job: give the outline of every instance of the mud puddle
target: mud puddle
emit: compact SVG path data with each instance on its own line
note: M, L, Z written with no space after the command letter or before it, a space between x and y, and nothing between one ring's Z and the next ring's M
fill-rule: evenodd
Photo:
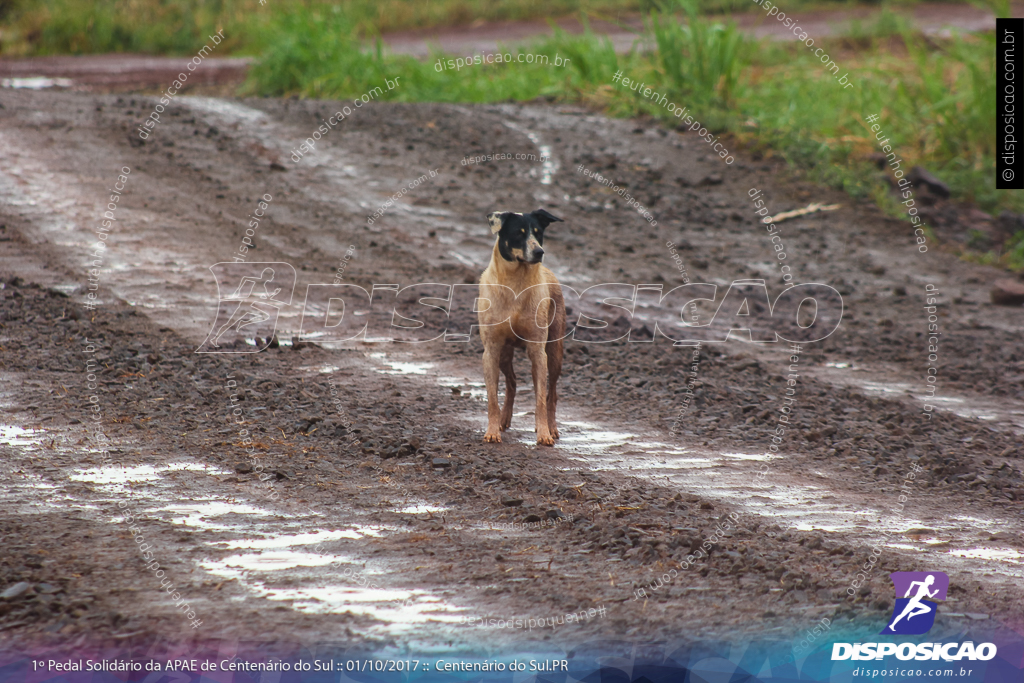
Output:
M929 562L946 571L967 571L1015 580L1024 579L1024 556L1019 550L989 539L1001 530L1017 528L1018 522L1013 517L914 516L911 506L898 520L886 509L896 504L902 480L870 497L858 490L844 490L841 480L845 475L825 466L802 475L787 471L787 456L753 448L746 452L726 452L668 443L662 440L670 434L635 431L623 425L586 421L576 409L560 407L559 428L561 435L553 449L580 466L567 468L567 486L586 486L572 478L580 472L606 472L648 480L670 489L707 499L791 531L814 532L856 537L867 543L896 551L928 554ZM468 382L473 370L466 366L441 360L413 363L414 352L367 352L368 359L387 368L384 372L407 375L418 380L456 388L466 400L467 409L460 416L467 426L482 430L486 423L486 392L481 383ZM517 408L510 429L502 437L535 448L531 385L527 382L517 388ZM499 402L504 403L504 393L499 391ZM933 503L925 502L922 507L929 510Z

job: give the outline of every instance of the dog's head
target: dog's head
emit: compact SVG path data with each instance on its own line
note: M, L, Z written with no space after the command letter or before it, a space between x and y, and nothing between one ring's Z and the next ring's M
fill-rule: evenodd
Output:
M536 264L541 262L544 254L543 243L544 232L550 223L563 221L542 209L527 214L512 212L495 212L487 215L492 234L498 234L498 247L500 255L507 261L515 263Z

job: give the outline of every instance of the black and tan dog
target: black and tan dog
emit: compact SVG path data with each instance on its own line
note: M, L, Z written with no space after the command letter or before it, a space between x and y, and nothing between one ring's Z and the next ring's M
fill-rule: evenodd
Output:
M556 384L561 372L566 321L566 313L561 289L553 273L542 265L544 231L550 223L563 221L543 209L532 213L496 212L488 215L492 233L497 235L490 262L480 279L480 298L490 301L489 307L479 312L481 336L484 345L483 362L488 401L488 423L484 442L501 442L501 433L510 427L516 388L513 360L514 348L525 348L531 363L536 403L535 421L538 444L551 446L559 436L555 416L557 397ZM497 391L499 369L505 378L506 392L504 407L499 411Z

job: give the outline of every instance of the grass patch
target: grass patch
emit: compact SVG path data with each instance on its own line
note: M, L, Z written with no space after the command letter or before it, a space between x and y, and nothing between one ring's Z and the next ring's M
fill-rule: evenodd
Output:
M229 41L221 49L230 54L261 54L264 44L257 38L262 27L273 26L296 8L324 12L338 8L363 37L399 30L465 25L478 21L541 20L584 13L614 22L625 15L655 10L662 0L266 0L262 6L258 0L0 0L0 54L7 56L133 52L151 54L192 55L207 36L223 28ZM759 10L750 0L698 0L697 6L701 13L715 13ZM854 6L854 0L786 0L791 10L832 9ZM890 0L908 7L918 0Z

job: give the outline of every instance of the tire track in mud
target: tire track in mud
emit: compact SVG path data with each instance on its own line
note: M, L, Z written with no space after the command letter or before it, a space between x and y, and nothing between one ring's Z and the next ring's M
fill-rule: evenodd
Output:
M800 450L772 463L781 485L759 499L747 484L768 443L731 415L731 401L770 385L771 368L784 366L777 354L735 342L713 356L718 368L703 379L730 395L705 398L689 410L682 447L667 442L661 421L676 414L679 392L641 395L654 373L632 349L620 347L574 355L560 409L567 418L562 444L550 451L530 447L530 434L491 450L477 444L484 412L478 401L478 348L347 346L276 358L272 368L310 385L292 414L329 419L320 375L344 370L368 407L368 390L410 415L413 430L425 435L427 460L373 460L394 446L356 448L323 468L330 482L364 458L357 481L378 491L361 495L364 512L354 515L320 494L328 519L304 511L255 527L247 520L281 512L246 493L235 493L246 514L237 517L200 478L188 485L200 498L175 507L154 492L156 518L191 537L211 538L191 561L212 580L236 579L239 594L265 608L275 601L312 612L355 611L384 621L357 621L348 627L371 638L429 639L491 637L429 624L406 631L392 629L438 607L485 615L492 604L519 616L538 603L550 611L630 598L629 586L601 587L598 553L621 553L611 584L642 582L647 573L688 548L727 509L740 510L751 524L731 537L706 574L640 615L625 609L593 629L635 634L701 617L718 601L765 589L766 601L795 621L812 612L865 615L866 599L849 608L829 593L856 564L846 553L878 541L877 513L883 503L864 502L886 477L863 466L820 462L815 471ZM334 105L319 102L227 101L182 97L159 138L138 149L122 142L113 113L88 114L74 122L91 133L71 135L64 114L42 114L35 101L79 103L77 96L21 93L2 130L18 162L1 173L7 213L15 213L39 257L59 261L72 279L91 213L93 180L69 161L88 156L98 169L126 158L141 172L120 233L104 280L112 299L140 303L151 319L197 343L206 335L216 294L207 267L236 247L255 196L274 194L270 220L261 226L256 257L296 265L298 302L310 283L329 281L349 243L358 246L345 281L364 283L471 282L486 265L492 242L481 217L488 211L535 203L574 218L553 239L549 266L571 287L607 281L654 282L675 270L662 244L673 239L696 275L720 285L764 270L767 248L743 219L747 184L765 181L767 171L748 164L724 171L717 158L703 158L687 137L628 121L610 121L573 108L386 105L387 116L355 117L297 166L281 159ZM895 567L925 556L958 572L988 573L989 588L1008 591L1005 580L1019 577L1019 526L973 488L955 491L984 506L969 518L955 519L936 493L914 497L924 532L886 551ZM562 493L532 500L537 512L565 507L581 514L587 524L545 535L538 553L527 534L491 534L467 521L447 522L448 514L518 521L518 508L503 508L498 496L523 496L524 484L498 475L561 481ZM750 553L769 569L778 553L823 536L833 562L827 579L810 591L784 579L778 591L763 584ZM647 228L615 200L570 172L580 157L631 184L659 219L660 229ZM368 563L372 574L390 573L381 593L348 589L307 548L330 541L330 559ZM543 184L543 169L494 164L463 168L462 155L514 150L538 153L549 145L560 164ZM848 257L841 232L814 218L800 222L798 247ZM410 194L370 228L365 217L427 168L441 167L441 177ZM383 479L418 484L408 506L370 513ZM508 584L475 551L484 547L504 558L507 546L530 559ZM459 539L430 557L425 579L401 538L440 539ZM589 473L581 479L605 490L596 513L571 494L577 464ZM460 470L471 473L473 494L458 493L438 471ZM814 362L819 363L863 339L853 335L824 345ZM119 114L147 107L112 98L87 98ZM832 264L836 277L859 289L860 266ZM942 257L948 286L963 273L980 270ZM196 381L209 396L222 379L207 365ZM891 254L887 269L921 278L913 263ZM298 329L296 306L279 322L282 339ZM863 245L873 237L848 216L841 223ZM452 387L468 395L430 420ZM944 542L957 551L989 550L989 559L939 553ZM992 457L1019 469L1018 455L984 450L977 458ZM803 258L801 278L824 275L822 264ZM968 536L983 532L1005 536L976 549ZM444 572L463 553L480 569ZM758 578L729 581L731 561ZM249 385L264 386L273 377L256 368ZM474 579L472 588L453 589L444 578ZM664 502L691 508L676 522ZM713 429L717 412L730 425L725 436ZM764 610L738 611L733 628ZM289 623L297 632L318 627L300 619ZM537 460L538 473L515 462L523 457ZM898 327L909 308L890 307ZM296 485L320 495L319 480ZM411 609L380 605L413 598ZM871 521L865 526L843 519L853 514ZM451 461L446 468L432 468L434 457ZM425 374L381 375L414 368ZM950 421L965 435L969 421ZM870 367L870 356L859 353L856 362ZM618 385L619 376L646 384ZM810 575L807 556L797 574ZM878 277L879 288L900 281ZM53 135L74 143L62 149ZM418 407L405 396L426 397ZM965 315L994 317L981 309ZM528 405L516 417L528 422Z

